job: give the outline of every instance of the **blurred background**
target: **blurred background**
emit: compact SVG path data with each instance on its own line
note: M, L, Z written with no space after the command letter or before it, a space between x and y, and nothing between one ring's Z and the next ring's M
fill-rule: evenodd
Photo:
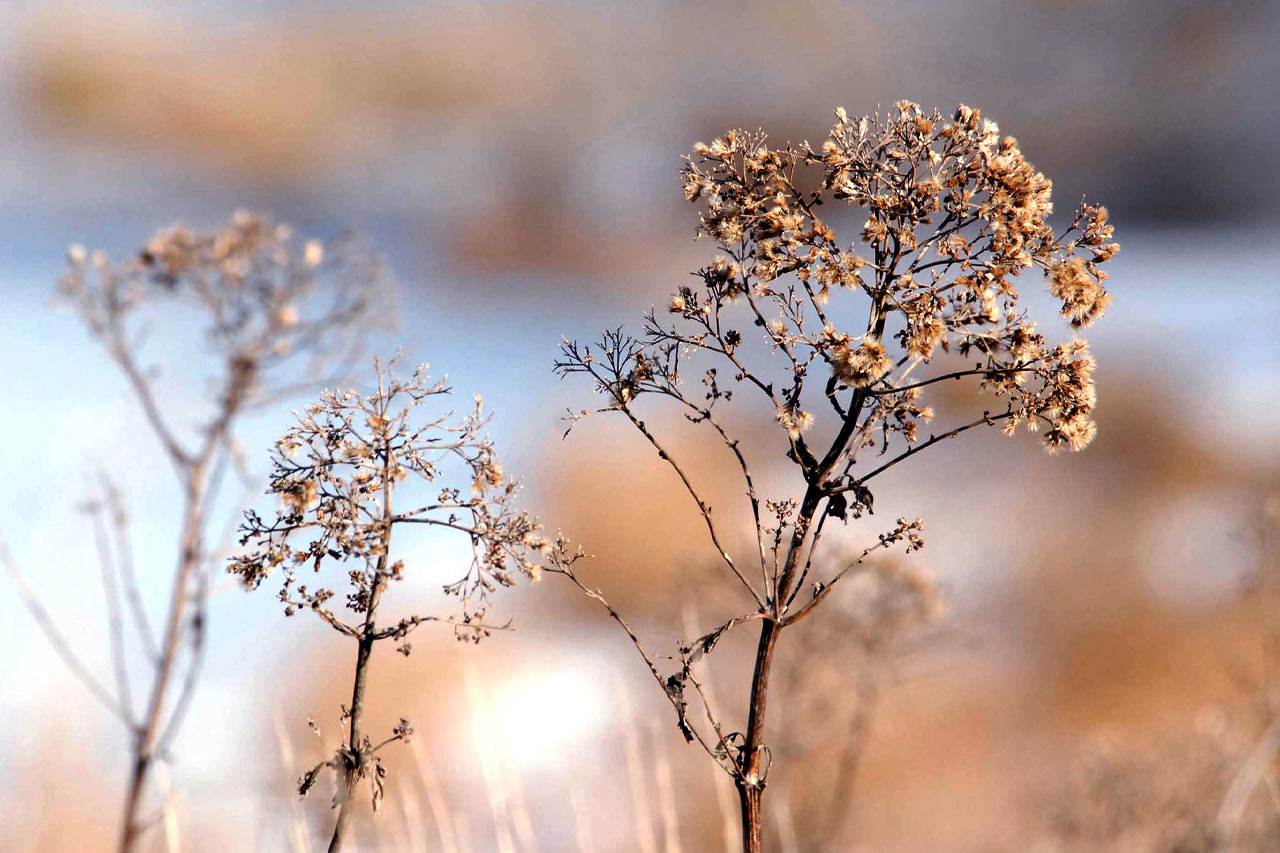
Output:
M1279 171L1271 167L1280 133L1280 5L1259 1L972 0L596 3L580 2L288 3L277 0L81 3L4 0L0 24L0 367L6 414L0 424L0 527L36 591L88 661L106 668L105 621L83 496L91 471L109 471L129 503L147 604L163 607L172 552L172 488L126 385L74 317L49 310L71 242L125 257L162 225L218 226L238 207L264 211L318 238L355 228L383 253L401 288L397 329L380 334L377 349L428 362L497 413L492 430L531 507L596 555L583 573L610 593L659 652L716 624L714 599L700 524L669 473L622 424L590 420L561 441L563 410L592 405L588 388L550 375L559 339L638 319L709 257L677 178L681 153L733 126L763 127L775 142L824 139L836 105L857 116L904 98L949 112L959 101L982 108L1052 180L1062 213L1083 194L1110 207L1123 251L1110 266L1115 304L1089 336L1099 360L1099 439L1082 455L1049 457L1026 435L953 441L877 494L877 517L924 516L929 547L911 559L933 570L950 603L945 619L880 648L839 618L795 647L774 740L792 768L772 784L769 836L776 850L1196 850L1245 758L1270 724L1267 570L1278 571L1264 534L1280 513ZM732 850L731 789L681 736L633 649L604 616L549 577L498 602L518 628L473 648L420 631L412 658L377 658L371 688L374 725L412 718L416 743L388 753L389 789L383 813L358 817L366 850ZM191 715L167 765L174 822L148 839L153 850L320 850L330 791L297 801L293 780L325 754L304 723L311 715L330 739L349 684L350 648L323 625L282 618L269 591L247 596L220 578L211 603L209 656ZM6 582L0 586L0 849L110 850L125 783L125 736L63 668ZM254 416L240 438L260 477L288 407ZM1244 845L1276 850L1280 809L1260 785ZM735 708L745 694L742 649L727 646L714 690ZM188 405L196 369L169 364L170 406ZM857 761L852 809L829 802L844 763ZM850 542L880 530L850 524Z

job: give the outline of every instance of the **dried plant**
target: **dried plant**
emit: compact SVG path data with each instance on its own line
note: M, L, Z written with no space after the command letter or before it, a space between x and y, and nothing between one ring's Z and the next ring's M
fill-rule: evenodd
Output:
M931 573L909 560L883 560L868 564L867 570L847 583L820 620L806 621L788 649L791 659L804 661L803 666L782 668L778 693L783 699L779 715L789 738L774 748L780 767L774 783L795 813L798 830L807 849L835 849L849 832L850 806L855 800L859 773L883 694L908 673L908 659L937 638L939 624L945 608L943 595Z
M1271 729L1255 745L1251 722L1217 709L1203 714L1194 729L1156 737L1122 739L1111 735L1095 735L1065 766L1053 789L1045 796L1042 807L1043 834L1040 847L1048 851L1134 851L1149 853L1239 853L1274 850L1280 843L1280 829L1274 760L1280 741ZM1242 778L1247 778L1250 786L1243 801L1233 802ZM1221 812L1228 805L1236 807L1228 817Z
M1280 635L1280 566L1273 542L1280 523L1280 497L1267 497L1252 527L1257 547L1257 564L1245 577L1243 604L1247 605L1245 648L1231 649L1229 673L1244 700L1203 709L1192 727L1156 737L1121 739L1108 732L1090 737L1053 787L1041 797L1042 845L1048 850L1073 850L1232 853L1275 850L1280 846Z
M351 240L327 247L318 241L299 241L287 226L241 211L221 230L197 233L180 226L159 232L132 258L113 264L106 254L72 246L69 271L60 282L60 299L79 316L123 374L176 476L180 493L181 517L171 595L156 634L142 603L127 534L127 517L117 489L106 478L91 504L108 609L115 688L105 686L78 657L53 618L20 581L25 602L68 667L130 731L131 763L119 849L133 850L145 825L139 816L150 777L177 735L197 682L206 641L205 614L211 561L210 516L220 486L240 463L235 432L243 414L301 388L338 376L362 344L370 320L378 314L387 291L379 262ZM153 326L175 316L187 321L194 314L202 324L200 364L209 368L210 407L190 436L179 425L192 420L188 402L179 407L158 389L159 366L153 363L146 341ZM135 709L129 677L125 609L144 663L144 703ZM12 559L5 553L5 565L21 581Z
M698 232L716 242L723 253L695 273L698 284L677 289L664 314L649 311L640 337L609 330L595 346L565 341L556 372L588 375L610 411L625 416L677 475L698 508L719 562L750 608L679 649L679 670L666 676L601 592L580 581L569 559L553 567L607 607L640 651L677 712L679 727L733 778L739 795L745 851L762 850L762 802L771 761L764 728L775 649L781 632L813 613L843 580L859 572L873 554L901 545L908 553L922 547L921 521L901 518L849 561L817 548L827 526L872 514L876 478L921 451L980 426L1041 430L1048 449L1081 449L1094 437L1094 362L1082 339L1052 346L1020 306L1016 280L1025 270L1040 269L1070 326L1083 329L1101 316L1110 300L1101 266L1117 252L1106 208L1083 204L1060 233L1050 225L1051 183L1025 160L1016 142L964 105L950 120L903 101L888 115L852 120L841 110L825 144L770 148L763 133L736 131L694 150L683 171L686 198L704 205ZM691 422L715 430L743 479L756 545L751 556L730 554L724 522L642 415L642 400L668 399ZM727 731L694 670L729 630L755 621L761 624L743 732ZM758 493L745 445L733 436L721 412L745 388L775 420L796 477L796 492L772 497ZM924 394L938 383L974 379L991 400L978 417L924 436L922 426L934 418ZM857 240L843 244L819 209L830 200L865 211ZM687 709L691 701L701 705L711 732L704 732Z
M367 677L374 644L389 639L406 657L411 651L408 635L426 621L452 624L459 639L478 641L493 628L486 620L488 598L498 588L512 585L519 574L537 579L540 567L532 558L547 548L532 517L513 506L518 484L505 476L489 438L479 396L469 414L456 418L452 412L425 415L425 410L453 393L443 380L432 381L421 366L407 381L395 377L392 365L376 363L377 385L373 393L326 391L277 442L269 491L282 504L271 523L249 510L243 528L245 552L228 567L251 590L276 570L283 578L279 596L288 617L307 610L357 644L351 704L342 708L343 741L331 758L308 771L300 780L299 793L305 795L325 768L333 769L339 782L333 805L339 809L329 851L341 850L348 829L356 784L368 777L375 811L382 800L385 774L378 752L390 742L407 741L413 729L403 717L387 739L375 744L364 728ZM378 621L387 585L404 578L405 560L392 557L392 532L405 525L423 525L467 536L473 557L462 577L443 589L461 603L456 617L413 615ZM342 608L330 605L337 594L332 587L305 583L299 573L320 571L328 563L345 570L346 586Z

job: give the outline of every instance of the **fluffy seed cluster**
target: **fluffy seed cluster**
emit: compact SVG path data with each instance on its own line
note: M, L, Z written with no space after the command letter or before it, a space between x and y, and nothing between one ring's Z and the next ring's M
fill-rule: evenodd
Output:
M867 337L854 348L847 343L840 343L831 348L831 363L834 376L838 381L851 388L862 388L870 386L879 380L892 369L893 365L882 343L874 337Z
M514 583L518 573L537 579L540 566L532 559L547 547L533 518L513 506L519 485L506 477L485 429L487 422L478 397L468 415L426 414L429 402L447 400L452 391L441 381L431 381L422 366L407 380L378 365L377 390L365 396L354 391L326 391L277 442L269 491L281 505L271 523L252 511L246 514L241 544L247 549L228 566L247 588L256 588L275 570L284 575L280 597L288 615L308 608L342 632L359 631L328 606L335 590L302 582L300 571L308 566L316 573L330 560L347 568L346 609L354 614L367 614L389 581L401 579L406 566L391 554L391 534L409 524L451 531L469 538L473 558L464 576L444 589L462 601L462 613L455 622L460 637L478 638L485 633L484 616L489 593ZM412 616L392 628L398 640L429 617Z
M771 349L787 355L792 379L782 396L798 421L803 379L822 361L836 387L880 394L919 383L918 366L952 354L975 359L970 373L983 375L988 389L1009 400L1008 421L1043 431L1048 447L1082 449L1094 435L1092 365L1083 342L1051 347L1019 305L1018 276L1040 268L1071 327L1086 328L1103 315L1111 300L1102 266L1118 252L1106 208L1083 203L1061 233L1053 231L1052 183L1029 163L1014 140L972 108L961 106L948 118L901 101L890 114L851 119L843 109L824 144L771 148L762 132L735 131L695 148L683 171L685 198L704 204L698 231L719 243L725 254L698 273L706 286L700 294L684 287L670 303L670 312L701 327L675 336L658 327L656 336L729 352L727 304L745 300ZM842 242L820 211L827 201L860 208L866 216L855 241ZM839 291L869 299L869 310L851 314ZM861 317L867 325L850 327L850 320Z

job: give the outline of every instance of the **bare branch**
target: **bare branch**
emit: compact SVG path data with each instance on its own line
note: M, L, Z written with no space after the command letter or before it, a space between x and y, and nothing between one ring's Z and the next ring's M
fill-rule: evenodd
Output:
M122 705L92 674L75 653L48 613L37 598L13 559L3 535L0 535L0 560L14 582L21 601L31 614L53 648L73 676L82 683L97 700L129 728L135 725L127 711Z
M848 483L828 490L828 495L835 495L857 489L876 476L908 458L942 441L952 438L978 426L988 425L1014 417L1014 412L1007 412L997 415L984 413L983 417L945 432L931 436L928 440L914 446L886 462L869 473Z
M665 449L643 422L637 418L628 405L619 400L619 408L644 436L657 451L660 458L674 470L697 506L718 555L763 611L766 606L764 600L738 568L730 555L723 545L712 521L711 508L702 498L683 469Z
M800 621L810 614L834 589L839 582L855 570L863 566L867 558L876 551L883 550L904 539L908 540L908 552L923 546L915 532L922 528L920 521L909 522L905 519L900 519L896 528L887 534L882 534L877 543L864 549L861 554L826 582L816 584L812 597L802 608L782 620L783 627L790 626Z
M138 639L148 660L154 664L158 658L154 635L141 596L129 534L128 518L118 489L110 479L103 474L101 481L107 507L113 523L116 552L116 563L119 568L124 600L129 609Z
M577 576L569 562L547 567L547 571L564 576L588 597L597 602L622 629L644 661L651 675L662 689L663 693L676 711L680 728L688 740L697 742L707 754L718 765L730 772L722 763L714 748L710 746L696 728L688 722L686 704L678 683L663 677L654 660L630 625L612 605L599 589L586 586Z
M131 720L134 715L124 640L124 630L116 568L113 563L110 543L103 516L105 508L101 500L94 498L88 506L88 511L92 519L95 545L99 562L107 611L109 642L109 651L115 676L117 698Z

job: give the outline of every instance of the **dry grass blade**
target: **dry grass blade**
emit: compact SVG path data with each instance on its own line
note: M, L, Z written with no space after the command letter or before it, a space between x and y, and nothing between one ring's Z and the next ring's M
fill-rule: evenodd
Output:
M660 726L657 720L650 720L649 735L653 747L654 763L654 773L658 802L658 809L662 819L664 853L682 853L679 816L669 756L663 741Z
M512 827L512 817L505 786L497 761L491 737L477 722L474 727L475 740L487 791L494 828L495 842L498 853L517 853ZM464 676L469 702L473 710L473 719L478 721L484 717L488 708L488 701L474 663L468 660L464 667Z
M441 853L461 853L465 849L459 844L453 817L434 767L429 755L421 739L415 739L410 743L419 777L424 789L439 840Z
M635 823L635 841L641 853L657 853L657 844L653 829L654 823L641 755L642 750L640 730L635 720L625 684L621 677L615 676L615 691L620 723L623 734L627 769L630 787L633 816Z

